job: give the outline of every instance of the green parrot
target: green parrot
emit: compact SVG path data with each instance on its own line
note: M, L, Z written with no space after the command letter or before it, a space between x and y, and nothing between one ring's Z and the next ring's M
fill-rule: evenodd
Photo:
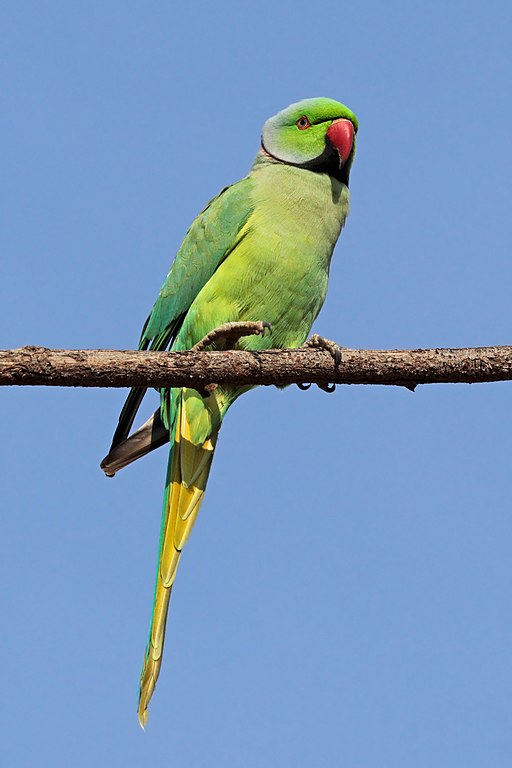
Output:
M192 223L142 331L139 350L224 349L231 341L234 348L257 351L273 348L295 348L304 344L326 296L331 255L349 210L349 174L355 152L356 117L345 105L325 97L298 101L267 120L262 131L261 145L248 177L222 190ZM109 477L135 459L170 441L152 619L140 682L138 717L143 728L146 724L148 706L160 672L169 602L182 549L190 534L202 501L221 424L230 405L250 387L218 386L203 392L188 388L161 389L159 410L134 435L128 436L146 389L132 389L122 410L110 451L100 465Z

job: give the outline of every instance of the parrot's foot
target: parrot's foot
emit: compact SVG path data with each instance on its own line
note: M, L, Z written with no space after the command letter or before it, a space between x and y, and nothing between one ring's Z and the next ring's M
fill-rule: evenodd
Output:
M338 369L343 359L342 348L337 343L322 337L317 334L313 334L304 344L303 347L320 349L329 352L334 360L335 368Z
M323 350L329 352L333 359L336 371L343 360L342 349L337 343L322 337L317 334L314 334L304 343L303 348L314 348ZM336 386L334 383L317 383L317 386L322 390L328 393L335 392ZM306 390L310 388L311 384L296 384L302 390Z
M331 393L335 391L336 387L336 383L316 383L316 386L322 390L327 393ZM311 383L307 384L303 383L297 383L298 388L303 391L307 391L311 387Z
M272 334L272 326L270 323L261 321L231 322L225 323L210 332L193 347L193 351L202 351L209 346L215 344L221 349L232 349L238 340L244 336L257 335L264 336L267 329ZM219 341L223 343L219 347Z

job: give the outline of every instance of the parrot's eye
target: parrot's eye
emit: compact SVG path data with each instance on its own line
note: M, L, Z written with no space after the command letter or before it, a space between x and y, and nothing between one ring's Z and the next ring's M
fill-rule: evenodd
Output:
M310 127L310 123L308 118L306 117L308 116L303 115L298 119L296 123L297 127L301 130L304 130Z

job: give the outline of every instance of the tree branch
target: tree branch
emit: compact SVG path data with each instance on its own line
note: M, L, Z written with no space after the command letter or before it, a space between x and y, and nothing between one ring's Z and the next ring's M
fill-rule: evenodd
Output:
M97 387L133 387L191 386L202 390L210 384L252 385L287 384L308 382L315 383L402 385L411 388L418 384L433 383L470 383L512 380L512 346L454 349L396 350L343 350L343 360L337 371L330 353L315 349L271 350L259 353L244 351L223 351L149 352L102 350L58 350L29 346L18 349L0 351L0 385L31 385Z

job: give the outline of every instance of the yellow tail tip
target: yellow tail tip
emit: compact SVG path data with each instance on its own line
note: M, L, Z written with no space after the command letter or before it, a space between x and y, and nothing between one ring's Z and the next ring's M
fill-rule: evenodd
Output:
M139 706L138 711L138 717L139 723L143 731L144 730L147 723L148 715L148 711L147 707L143 708L140 704Z

